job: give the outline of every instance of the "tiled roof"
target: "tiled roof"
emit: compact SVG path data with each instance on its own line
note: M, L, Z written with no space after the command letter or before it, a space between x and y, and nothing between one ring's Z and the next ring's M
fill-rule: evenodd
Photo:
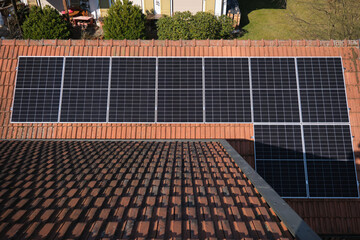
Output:
M360 56L359 41L323 41L315 40L283 41L279 40L269 41L215 40L165 41L143 40L129 41L105 40L101 41L93 40L0 40L0 139L126 139L232 139L232 143L249 163L254 163L253 145L252 144L253 128L252 124L10 124L10 112L13 96L17 62L18 56L247 56L341 56L345 67L345 78L352 133L358 174L360 177ZM360 200L332 200L292 199L287 201L307 222L317 232L323 234L355 234L360 235L360 214L352 214L360 212ZM313 211L308 209L317 209Z
M175 141L167 142L145 141L0 141L0 235L6 238L29 239L84 238L88 239L103 238L199 238L238 239L242 238L265 239L293 239L291 234L248 179L219 142L203 142Z

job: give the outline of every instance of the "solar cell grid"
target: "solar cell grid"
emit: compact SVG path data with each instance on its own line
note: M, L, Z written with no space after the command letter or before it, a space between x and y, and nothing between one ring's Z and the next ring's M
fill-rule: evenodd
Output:
M295 62L294 58L251 58L251 67L252 89L297 89L296 78L296 73Z
M158 114L157 118L158 122L203 122L203 105L202 90L158 90Z
M354 169L354 161L307 161L307 167L309 186L310 197L319 197L323 198L334 197L358 197L358 190L356 176Z
M270 184L280 196L285 197L307 197L306 188L306 181L303 161L260 161L260 160L256 162L257 172L264 178L266 182Z
M58 119L58 113L60 94L60 89L16 89L15 92L13 107L12 120L14 122L56 122Z
M158 89L202 89L202 58L158 58Z
M299 114L298 95L297 90L277 89L279 90L259 90L253 89L253 106L254 122L300 122Z
M209 89L205 91L206 115L206 122L251 122L251 111L250 94L250 90L232 90L228 89L218 90L209 90Z
M328 58L297 58L297 63L299 82L300 89L322 89L326 88L339 89L344 89L344 83L342 67L341 58Z
M64 89L62 98L61 113L60 122L106 122L107 102L108 95L108 91L106 90L89 89L85 90L69 89Z
M293 159L303 160L302 138L301 135L301 125L255 125L254 128L255 135L255 139L256 159L260 160L264 160Z
M144 89L149 88L155 89L156 73L156 58L112 58L111 77L111 88L130 88L128 89L140 88Z
M248 58L204 58L205 76L205 88L208 89L242 89L242 90L250 88L249 77L249 62Z
M345 90L323 90L300 90L301 102L302 116L303 122L349 122Z
M117 90L111 89L110 96L109 122L155 122L155 89L151 90L132 90L134 89Z
M304 132L304 136L306 155L307 160L313 159L315 160L319 159L332 160L348 160L352 161L354 160L353 156L351 134L350 129L348 125L310 125L308 126L303 126Z
M110 63L110 58L92 57L67 57L65 63L64 79L63 88L108 88L109 77Z

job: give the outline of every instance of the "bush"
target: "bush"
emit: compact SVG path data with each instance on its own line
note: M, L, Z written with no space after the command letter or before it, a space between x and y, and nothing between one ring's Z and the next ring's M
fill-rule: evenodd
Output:
M190 12L176 12L173 17L164 16L158 20L157 25L158 37L162 40L166 39L173 40L177 40L182 39L186 40L193 39L211 39L230 38L231 33L234 29L232 20L229 17L225 16L216 17L210 13L203 12L199 12L193 16Z
M166 15L158 20L157 25L158 31L158 35L159 39L170 39L174 40L185 39L190 39L191 37L189 28L191 23L193 19L191 12L187 11L185 12L176 12L173 17L166 16Z
M69 38L70 34L68 23L61 16L55 9L48 6L45 6L43 9L36 6L30 7L30 13L26 18L22 25L23 34L24 38L33 39L64 39Z
M145 22L146 24L145 16L137 5L133 5L129 0L124 0L122 1L118 0L111 6L108 12L108 16L104 18L104 25L103 27L105 39L135 39L144 38L145 34Z
M219 38L227 39L228 38L231 36L231 33L234 29L233 23L234 24L233 20L229 17L225 15L223 15L218 18L218 20L220 25Z
M190 25L190 30L191 38L194 39L214 39L218 38L218 34L220 30L220 24L217 19L213 14L206 12L199 12L194 15L192 23Z

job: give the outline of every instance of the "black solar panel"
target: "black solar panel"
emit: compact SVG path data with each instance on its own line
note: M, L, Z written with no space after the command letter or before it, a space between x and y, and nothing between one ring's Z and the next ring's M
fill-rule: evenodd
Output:
M13 107L12 122L58 122L58 114L60 94L60 89L16 89L15 94Z
M61 110L61 115L60 122L106 122L107 102L108 94L108 90L94 90L88 89L84 90L64 89L63 92Z
M130 89L122 90L116 90L112 89L110 93L110 101L109 118L109 122L155 122L155 90L134 90Z
M205 85L206 89L240 89L242 90L250 88L249 75L249 62L248 58L204 58L205 68Z
M66 88L108 88L109 76L110 62L110 58L92 57L81 57L83 58L75 57L67 57L65 63L64 82L63 87Z
M298 97L297 90L284 90L280 89L276 90L257 90L253 89L253 106L254 122L300 122L299 114Z
M345 90L322 90L301 90L300 94L301 96L301 102L302 114L303 122L349 122L348 115L346 97Z
M297 89L296 77L296 73L295 62L294 58L251 58L252 89Z
M251 122L251 109L250 90L236 90L225 89L221 90L205 90L206 116L206 122Z
M60 57L20 57L19 59L16 86L17 89L22 88L61 88L62 73L63 65L64 58Z
M306 181L303 161L283 161L256 161L257 172L264 178L266 182L270 184L279 195L283 197L307 197L306 188Z
M203 122L203 103L202 90L158 90L158 114L157 118L158 122Z
M296 159L303 160L303 155L302 142L301 129L300 125L254 125L255 139L255 149L256 159L260 160L264 160L266 159L270 160L285 159Z
M340 58L297 58L297 64L299 81L300 89L322 89L326 88L339 89L344 89L344 83L342 67L341 60Z
M308 177L310 197L358 197L358 191L354 161L307 161L307 167Z
M158 89L202 89L202 58L158 58Z
M155 89L156 75L156 58L112 58L111 77L111 88L144 88L142 89L150 88Z
M348 125L311 125L309 126L303 126L304 132L304 137L306 153L306 158L309 159L343 160L353 160L352 144L351 137L350 129Z

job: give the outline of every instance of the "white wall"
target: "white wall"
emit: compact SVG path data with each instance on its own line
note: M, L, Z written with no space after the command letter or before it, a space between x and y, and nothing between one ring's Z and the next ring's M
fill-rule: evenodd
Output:
M200 11L203 11L203 6L202 0L173 0L173 12L178 12L189 11L193 13L194 14Z

